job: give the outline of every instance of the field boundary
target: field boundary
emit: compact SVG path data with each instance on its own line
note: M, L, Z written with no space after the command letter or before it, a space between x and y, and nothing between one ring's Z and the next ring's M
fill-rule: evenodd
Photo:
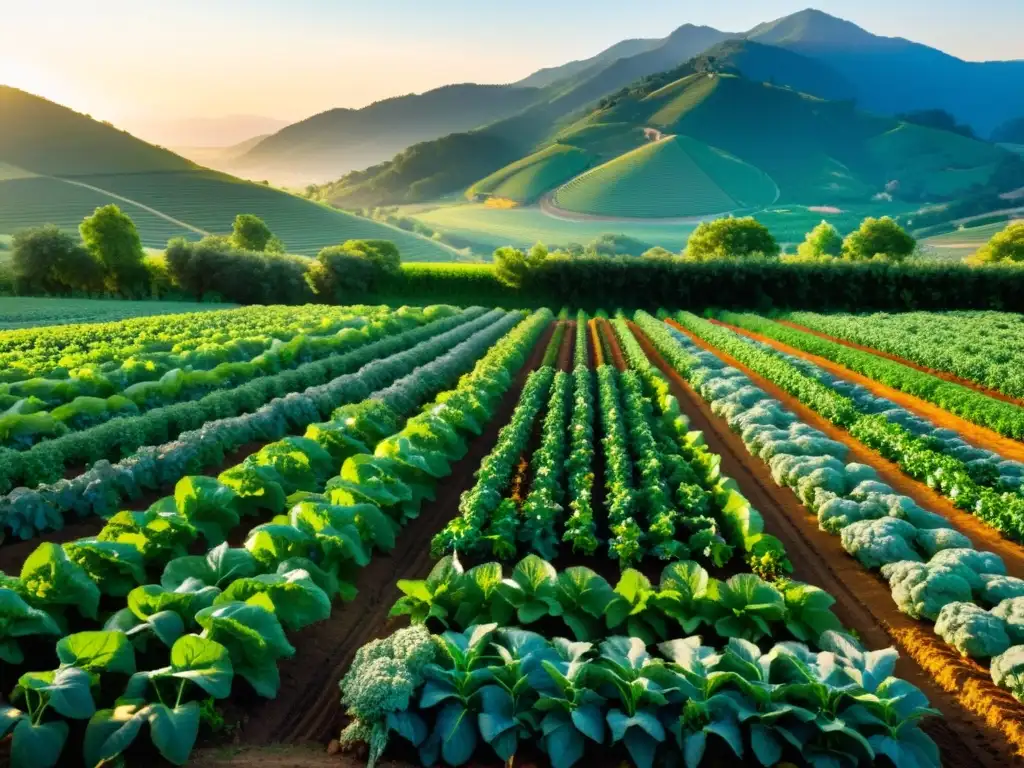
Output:
M197 234L207 236L211 233L168 215L156 209L124 196L112 192L108 190L81 182L54 176L46 176L45 178L84 188L100 193L142 209L177 226L187 229Z

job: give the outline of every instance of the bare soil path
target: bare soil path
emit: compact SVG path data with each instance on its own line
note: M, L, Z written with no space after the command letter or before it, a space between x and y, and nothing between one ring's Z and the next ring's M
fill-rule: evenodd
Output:
M964 701L958 691L980 691L998 706L984 713L997 723L1019 718L1024 722L1024 708L1005 692L995 687L982 667L960 660L929 630L896 610L887 586L842 550L839 539L819 530L814 517L808 514L792 491L774 484L768 466L748 453L740 439L672 367L659 354L635 324L632 329L649 358L668 376L672 389L693 428L703 431L708 448L722 457L722 472L735 480L741 491L764 516L767 531L781 539L794 565L794 578L821 587L836 598L835 612L845 626L854 630L870 648L888 647L896 642L902 650L896 673L921 688L944 718L928 722L925 729L940 747L946 767L991 766L1019 766L1024 764L1008 740L1007 731L991 726ZM943 685L925 669L924 663L936 657L950 670L948 685ZM1024 731L1017 745L1024 749Z
M431 537L456 514L461 493L472 486L476 469L496 443L499 430L508 420L517 402L528 373L539 366L554 329L553 322L535 346L484 434L473 441L466 456L454 465L452 474L440 484L435 501L425 504L420 515L399 536L395 549L387 555L378 554L360 571L357 583L358 595L352 602L337 607L327 621L318 623L288 638L297 650L295 657L281 664L281 690L276 700L255 703L241 734L241 741L248 745L314 742L326 743L341 730L342 716L338 683L350 664L356 650L370 640L387 635L395 622L388 620L389 609L399 594L396 583L399 579L424 577L433 565L429 545Z

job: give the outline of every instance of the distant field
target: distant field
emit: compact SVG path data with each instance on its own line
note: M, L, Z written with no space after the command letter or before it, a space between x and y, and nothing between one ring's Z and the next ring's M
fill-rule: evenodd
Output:
M928 257L946 260L960 260L972 255L996 234L1006 228L1008 222L1003 221L976 227L963 229L924 239L920 243L928 252Z
M462 236L484 244L493 249L507 245L528 246L540 241L550 246L567 244L572 242L584 244L605 233L623 234L676 251L682 250L695 225L666 224L639 222L626 224L597 221L566 221L549 216L535 206L503 210L488 208L481 204L464 204L440 207L414 216L440 231Z
M110 322L135 317L228 309L237 305L211 303L74 299L14 297L0 297L0 330L10 330L30 327L79 323Z
M628 223L595 221L570 221L554 218L535 206L503 210L488 208L481 204L454 204L430 209L420 205L403 208L402 214L419 219L439 231L461 236L483 244L492 249L507 245L528 246L539 240L551 246L573 242L585 244L601 234L610 233L624 234L676 252L682 250L696 225L637 221ZM805 206L777 206L758 213L754 216L768 227L779 242L790 246L803 240L807 232L824 219L834 224L844 235L857 227L865 216L897 215L910 210L910 206L895 204L868 204L845 210L837 214L811 210Z
M1002 144L998 145L1007 150L1024 156L1024 144L1017 144L1004 143Z
M777 195L777 189L767 176L752 166L696 140L683 136L672 136L633 150L583 174L556 190L552 198L556 207L578 213L636 218L663 218L701 216L771 203Z
M144 245L161 249L171 237L180 236L198 240L202 232L229 233L235 215L250 212L263 217L291 252L313 256L323 247L355 238L376 238L394 240L406 261L447 261L455 255L440 245L382 224L346 214L264 186L243 182L215 172L200 171L78 176L71 180L106 191L97 191L48 177L18 178L0 182L0 232L9 234L23 228L51 223L75 232L81 220L100 206L115 202L131 216L140 230ZM120 196L153 209L194 229L171 222L143 208L104 193Z

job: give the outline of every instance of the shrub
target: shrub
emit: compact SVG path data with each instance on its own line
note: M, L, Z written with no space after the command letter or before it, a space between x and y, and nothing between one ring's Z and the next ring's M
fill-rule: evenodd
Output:
M993 236L989 242L974 255L973 260L979 263L1010 262L1024 262L1024 221L1016 221L1010 223L1000 232Z
M798 247L797 256L803 261L819 261L838 257L842 254L843 244L843 238L832 224L824 220L808 233L803 243Z
M133 221L115 205L111 204L96 209L93 215L85 218L80 225L79 230L84 245L94 260L101 264L105 272L105 283L107 288L131 296L143 295L146 291L147 275L143 260L145 254L140 237Z
M88 291L99 290L102 286L102 265L70 235L62 232L54 225L45 226L23 231L14 236L11 269L15 292L20 293L68 294L73 291Z
M400 254L398 249L391 241L377 240L350 240L340 245L322 249L314 262L309 265L305 278L311 291L323 299L344 304L356 302L366 293L381 290L387 279L400 271Z

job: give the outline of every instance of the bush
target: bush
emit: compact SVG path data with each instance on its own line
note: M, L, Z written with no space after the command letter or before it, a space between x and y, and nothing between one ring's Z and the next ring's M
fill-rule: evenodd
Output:
M309 302L314 298L305 278L308 260L301 257L239 250L226 245L224 238L211 237L194 244L180 238L170 241L165 254L166 266L173 281L186 293L200 300L206 300L210 294L217 294L217 299L246 304L297 304Z
M14 238L10 269L15 292L23 294L46 294L65 295L75 291L99 291L103 286L103 268L97 260L71 236L61 231L54 225L46 225L42 227L21 231Z
M587 245L585 251L586 255L601 256L639 256L652 249L652 245L636 238L620 234L603 234L596 238Z
M767 257L774 258L779 255L780 249L775 239L767 228L752 217L740 218L727 217L701 223L690 237L684 254L687 259L694 261L705 261L722 259Z
M527 253L512 247L505 247L497 249L493 255L496 275L499 281L511 287L521 286L529 271L541 265L548 256L548 249L541 243L537 243Z
M1024 220L1010 223L1000 232L993 236L989 242L974 255L973 260L979 263L1010 262L1024 262Z
M896 262L901 262L914 253L916 248L916 240L908 233L891 217L874 218L869 217L864 220L859 228L849 234L843 243L842 256L846 260L861 261L873 259L883 259Z
M359 303L361 297L367 293L381 290L388 278L398 273L401 265L399 249L391 242L382 240L350 240L339 246L333 246L322 249L314 262L309 265L305 278L313 293L325 300L340 303Z
M252 214L238 214L233 223L233 231L230 237L230 244L236 249L256 252L283 253L285 248L282 243L271 231L267 224L260 218Z

